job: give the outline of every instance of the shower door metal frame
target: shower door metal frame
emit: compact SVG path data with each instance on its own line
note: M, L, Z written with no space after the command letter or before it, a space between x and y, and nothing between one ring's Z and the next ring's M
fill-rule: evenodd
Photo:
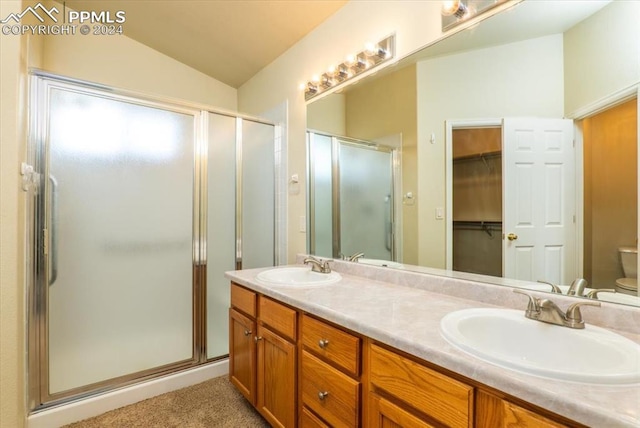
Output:
M390 244L391 261L398 261L397 234L401 233L397 228L398 224L396 220L397 215L396 198L398 192L400 169L400 149L373 142L347 137L333 135L313 130L307 130L307 143L308 199L308 223L307 227L309 231L308 247L309 253L313 254L315 250L315 191L313 153L313 135L320 135L331 138L331 150L332 222L332 258L338 258L342 256L340 248L341 244L340 167L339 157L341 144L352 146L362 149L390 153L391 186L390 221L391 225Z
M238 126L245 120L274 126L274 150L276 133L279 125L258 118L216 110L208 106L147 95L32 69L29 78L30 91L29 100L29 130L26 160L36 170L24 190L28 193L26 200L26 215L27 263L26 267L28 408L30 412L42 410L171 373L229 357L225 355L207 359L206 347L207 309L206 305L207 235L207 151L208 147L207 114L212 113L236 118ZM193 116L194 126L192 225L192 329L193 339L192 358L101 381L53 394L49 393L48 332L48 287L51 253L45 254L43 250L48 244L49 217L48 196L50 192L49 175L48 155L50 142L46 140L48 133L46 126L48 120L49 90L55 88ZM241 267L242 257L240 236L236 236L237 266ZM235 190L236 199L242 200L242 187ZM237 160L237 175L242 173L241 158ZM279 217L275 217L274 234L278 231ZM236 149L241 151L241 143L236 136ZM237 214L236 220L241 225L242 211ZM276 215L281 216L280 207L275 206ZM276 164L275 175L283 173ZM277 248L274 248L274 262L277 261ZM241 185L241 178L236 182Z

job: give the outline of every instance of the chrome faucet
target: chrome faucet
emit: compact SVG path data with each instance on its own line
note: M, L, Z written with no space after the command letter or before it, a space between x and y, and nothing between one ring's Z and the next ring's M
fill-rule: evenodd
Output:
M358 252L350 256L342 256L342 259L346 261L356 262L365 255L364 252Z
M552 324L578 329L583 329L585 324L580 311L580 306L600 306L600 302L587 301L574 303L568 307L566 313L561 310L555 303L548 299L539 299L525 292L514 289L515 293L526 295L530 299L524 316L530 319Z
M310 264L313 272L324 273L326 274L331 273L331 269L329 265L330 260L321 260L312 256L304 258L303 262L305 265Z
M588 284L586 280L581 278L577 278L579 279L574 280L570 286L567 292L567 295L574 295L579 297L583 297L584 290Z

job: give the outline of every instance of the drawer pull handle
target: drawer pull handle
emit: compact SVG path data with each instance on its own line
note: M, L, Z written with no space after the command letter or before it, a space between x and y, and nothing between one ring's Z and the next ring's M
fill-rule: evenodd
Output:
M325 392L319 392L318 395L319 400L322 401L329 395L329 392L327 391L323 391Z
M252 332L251 330L244 330L244 334L245 336L249 336Z
M263 339L263 337L257 336L255 338L254 336L254 340L257 344L257 342Z
M329 340L325 339L320 339L318 343L318 346L322 349L326 349L329 344Z

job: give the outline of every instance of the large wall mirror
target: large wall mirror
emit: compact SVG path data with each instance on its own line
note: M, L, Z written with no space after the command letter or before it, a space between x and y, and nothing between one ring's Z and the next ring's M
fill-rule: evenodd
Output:
M640 306L636 281L638 221L637 133L640 68L639 3L626 1L524 1L463 31L451 35L361 81L311 103L307 107L309 162L309 252L326 257L350 256L363 251L361 261L397 268L450 274L451 270L483 281L552 291L552 283L566 294L575 278L586 278L592 298Z

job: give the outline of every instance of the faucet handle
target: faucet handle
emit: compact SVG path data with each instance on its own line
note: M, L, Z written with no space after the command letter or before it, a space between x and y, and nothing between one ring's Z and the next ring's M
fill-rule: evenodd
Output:
M583 302L578 302L573 304L569 306L566 312L566 319L568 326L572 328L583 329L585 325L580 309L581 306L595 306L599 307L601 306L600 302L588 301Z
M537 280L538 283L541 283L546 284L551 286L553 294L554 293L562 294L562 290L556 285L550 282L542 280Z
M540 299L537 298L530 294L517 289L513 289L514 293L525 295L529 298L529 302L527 308L525 312L525 316L529 317L539 313L540 311Z
M616 293L616 290L614 289L591 289L585 296L585 297L594 299L598 299L598 293L603 292Z

